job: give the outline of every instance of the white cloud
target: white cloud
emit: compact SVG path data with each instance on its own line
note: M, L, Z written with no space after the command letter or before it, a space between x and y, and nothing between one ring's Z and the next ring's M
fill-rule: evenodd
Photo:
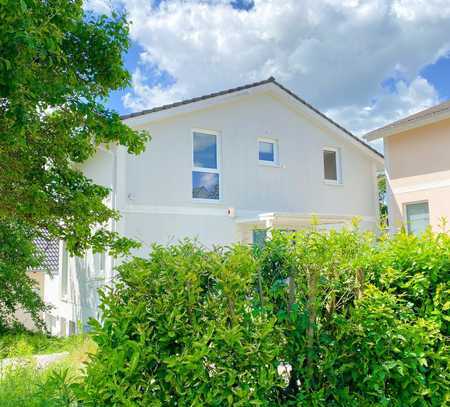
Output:
M348 105L331 109L325 112L330 116L343 125L351 129L358 135L362 135L375 128L381 127L387 122L391 122L412 114L436 104L439 102L439 97L435 88L425 79L419 76L410 83L409 85L403 81L398 81L393 92L384 91L372 104L366 106L354 105Z
M94 12L98 14L109 14L113 6L113 4L111 0L85 0L83 6L85 10L93 11Z
M123 98L124 105L131 110L137 110L274 76L282 83L350 129L359 132L369 129L438 101L437 91L424 79L419 77L420 70L450 50L450 1L446 0L255 0L253 8L247 12L234 9L228 0L164 0L158 7L148 0L122 0L132 22L131 36L143 49L140 65L133 74L133 90ZM150 85L145 77L146 66L156 67L161 71L167 72L175 81L171 86ZM380 85L390 77L397 78L391 91Z

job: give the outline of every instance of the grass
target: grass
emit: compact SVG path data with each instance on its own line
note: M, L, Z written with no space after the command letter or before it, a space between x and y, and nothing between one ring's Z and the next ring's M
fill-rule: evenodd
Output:
M40 333L35 333L23 330L14 330L0 334L0 359L8 357L30 356L37 354L44 354L62 352L66 351L70 352L78 348L85 339L86 335L75 335L67 337L53 337Z
M29 357L30 362L24 366L7 369L2 374L0 378L0 406L43 407L49 407L72 406L76 405L73 394L72 386L80 381L84 364L89 360L89 354L95 353L96 347L89 335L77 335L65 338L55 338L44 335L25 332L15 334L11 332L3 336L0 336L1 356L14 357L12 356ZM61 361L54 363L44 369L39 369L33 364L31 356L35 354L51 353L67 351L69 355Z

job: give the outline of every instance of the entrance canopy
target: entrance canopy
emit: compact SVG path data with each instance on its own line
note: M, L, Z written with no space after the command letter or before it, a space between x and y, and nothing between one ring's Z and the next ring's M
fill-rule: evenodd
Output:
M299 228L311 226L313 223L319 225L344 224L350 224L352 220L356 217L352 215L320 214L310 213L299 213L277 212L270 212L268 213L262 213L253 217L245 218L236 218L235 223L243 225L251 225L263 228L282 227Z

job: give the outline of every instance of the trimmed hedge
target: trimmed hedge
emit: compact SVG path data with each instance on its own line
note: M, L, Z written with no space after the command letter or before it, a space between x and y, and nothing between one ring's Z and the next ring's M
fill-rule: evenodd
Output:
M222 406L233 405L366 406L439 406L449 402L449 363L448 332L450 241L449 235L428 233L419 238L402 233L391 238L386 237L376 240L373 235L352 230L321 232L313 228L293 234L275 232L263 249L239 245L208 250L193 242L185 241L170 247L154 246L149 259L137 258L119 268L120 279L114 288L103 293L103 323L94 323L94 338L100 348L88 367L84 383L77 391L82 405L125 405Z

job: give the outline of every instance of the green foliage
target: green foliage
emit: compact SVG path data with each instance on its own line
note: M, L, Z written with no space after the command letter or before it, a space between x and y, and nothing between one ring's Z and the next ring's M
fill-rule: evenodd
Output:
M103 106L106 97L111 90L122 88L128 84L129 76L122 66L122 55L128 48L128 27L124 16L115 14L111 17L84 15L81 1L69 0L54 0L46 2L31 0L8 0L1 3L0 47L1 51L0 78L0 218L23 220L32 226L47 230L51 236L67 240L69 250L76 254L93 245L96 249L108 246L124 249L124 242L105 227L109 219L118 217L116 213L102 203L109 189L94 184L79 171L74 164L84 162L95 154L96 148L102 144L117 143L127 147L129 153L137 154L143 151L149 135L132 130L120 121L120 117Z
M280 333L276 328L276 318L261 310L255 311L254 304L259 301L253 286L257 265L249 247L235 246L227 250L220 249L209 251L188 242L167 248L154 246L149 260L136 259L120 268L121 281L102 298L103 325L95 324L94 338L100 349L89 366L86 380L80 388L82 402L87 405L175 405L192 406L215 405L268 405L281 381L276 372L280 353Z
M134 131L122 123L118 114L105 108L104 103L110 91L126 87L129 82L129 73L123 69L122 56L129 46L127 24L124 15L114 14L110 17L84 14L82 0L1 0L0 6L0 234L6 236L10 227L18 229L25 227L35 236L44 231L52 238L66 240L68 251L78 256L91 246L96 251L108 250L114 255L125 253L137 246L136 242L121 237L109 228L110 219L118 219L119 214L103 203L109 192L108 188L97 185L83 175L78 165L92 157L100 145L122 145L133 155L142 152L150 137L147 133ZM14 262L6 266L10 271L8 277L14 286L23 285L23 291L29 291L30 281L25 277L22 266L13 273ZM28 294L15 300L35 316L43 308L35 294L33 301ZM4 289L0 286L0 301L3 309L11 308ZM23 233L22 239L29 238L28 234Z
M435 322L418 317L408 304L395 295L383 292L373 286L368 286L364 295L356 304L346 319L340 315L335 318L336 339L333 343L333 348L328 347L324 362L333 369L328 371L327 383L333 383L333 393L329 395L336 401L330 404L340 405L421 406L443 406L447 390L450 384L448 375L449 351L444 338Z
M15 323L15 311L20 308L27 310L32 318L39 327L40 321L39 313L47 309L44 303L34 290L35 286L33 280L27 275L27 271L36 268L41 262L42 254L37 251L33 241L35 235L34 231L22 222L10 222L2 221L0 217L0 333Z
M380 215L381 219L383 223L386 223L388 219L387 194L387 183L386 176L385 174L381 174L377 176L378 190L378 196Z
M66 338L54 338L43 335L21 331L17 332L12 331L0 337L2 357L6 355L15 357L20 356L21 362L13 366L6 367L0 371L0 405L6 407L10 406L37 407L65 407L78 405L73 388L82 379L81 372L90 354L95 353L95 348L88 335L79 335ZM61 352L64 351L69 352L69 356L62 360L43 368L37 368L31 357L31 354Z
M31 365L12 369L4 373L0 380L0 405L3 407L14 407L18 406L29 407L64 407L76 405L76 399L71 388L76 378L68 368L58 367L42 371Z
M85 383L76 389L80 399L88 405L253 405L340 406L441 406L449 403L448 280L450 239L448 235L427 233L420 238L403 234L377 239L372 234L359 232L356 226L338 231L321 231L314 226L296 233L274 232L264 248L251 249L240 246L209 251L188 242L166 248L155 246L149 260L136 259L120 268L120 279L116 287L103 296L103 324L95 323L95 338L100 350L88 368ZM277 376L276 369L282 367L285 373Z
M73 352L83 346L85 342L90 339L87 334L74 335L66 337L54 337L38 332L32 332L21 329L15 330L7 330L1 333L0 338L0 359L8 357L14 357L29 356L39 354L48 354L66 351Z
M449 336L450 308L450 235L446 233L434 233L429 229L427 232L418 237L412 234L400 233L393 239L382 239L376 250L371 267L375 284L383 289L400 296L412 306L416 316L432 320L438 324L442 334Z

